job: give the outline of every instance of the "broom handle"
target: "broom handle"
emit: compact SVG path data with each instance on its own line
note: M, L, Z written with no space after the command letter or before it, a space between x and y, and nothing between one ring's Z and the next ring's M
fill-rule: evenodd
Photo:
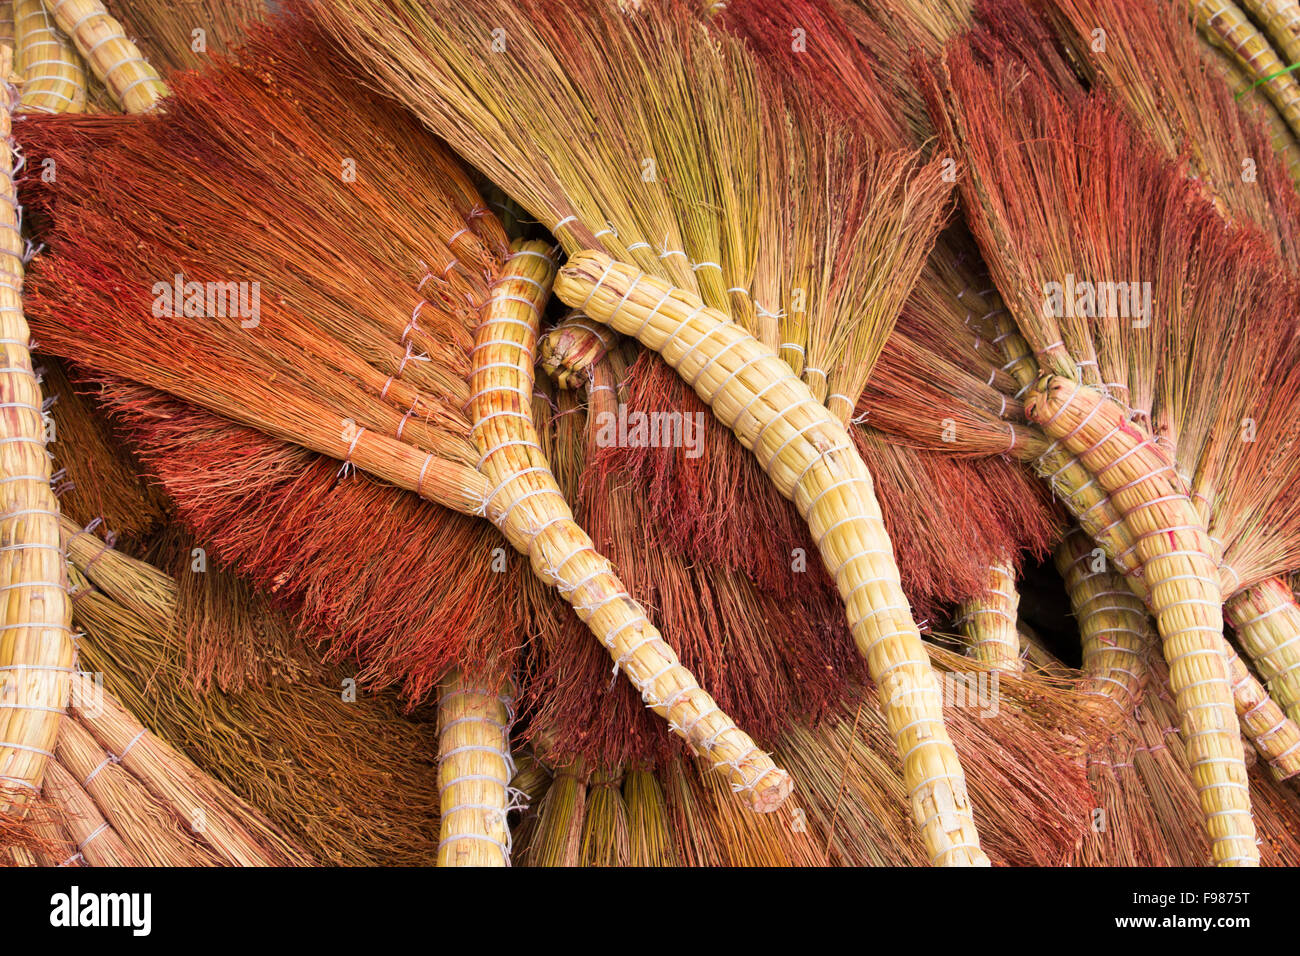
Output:
M82 113L86 110L87 90L85 67L81 57L65 36L56 29L54 21L40 0L14 0L15 68L23 77L22 95L18 107L18 112L61 113Z
M980 595L961 604L958 611L956 623L969 642L967 653L970 657L1004 673L1020 674L1024 668L1017 622L1019 598L1012 567L1009 562L1000 562L989 566L987 570L987 586Z
M438 703L440 832L437 866L501 867L510 865L509 790L514 768L509 747L509 698L468 681L458 672L451 672L441 683Z
M1079 629L1082 642L1083 693L1112 705L1122 719L1134 712L1141 701L1149 670L1144 656L1154 640L1146 607L1119 576L1107 569L1093 570L1094 543L1085 533L1075 528L1062 539L1054 554L1056 566L1063 579Z
M579 311L572 311L541 338L538 348L538 366L562 389L575 389L590 379L592 366L599 361L618 344L619 336L607 327L590 319Z
M845 603L853 636L879 689L899 752L914 814L932 864L988 864L979 843L961 766L943 721L940 689L902 587L869 473L846 431L776 354L696 296L590 250L572 257L555 284L560 299L659 353L755 454L783 496L793 500L808 524Z
M38 788L55 746L60 717L67 702L75 663L65 557L59 539L59 506L50 487L51 458L47 450L41 388L33 371L21 293L25 275L24 243L19 231L20 208L14 186L14 160L10 107L14 98L13 90L0 81L0 208L0 533L5 545L0 551L0 578L5 593L0 631L0 814L27 800ZM8 50L0 51L0 69L7 70ZM2 796L17 791L17 797Z
M68 36L119 105L128 113L142 113L154 110L169 91L156 70L147 62L134 43L127 38L121 24L110 15L100 0L44 0L45 6L60 29Z
M556 267L547 244L537 242L519 242L490 299L475 338L470 398L474 439L481 455L479 467L491 486L484 503L485 512L518 550L529 555L536 575L557 588L610 653L650 707L697 751L706 754L755 811L774 811L791 791L791 779L724 713L684 666L576 522L542 453L531 415L534 358L540 313L550 293Z
M1219 865L1259 865L1241 737L1237 725L1226 644L1223 637L1222 599L1213 547L1195 509L1181 488L1171 463L1127 419L1123 408L1097 391L1053 374L1040 379L1026 406L1026 415L1083 462L1110 496L1133 535L1169 667L1170 679L1215 860Z
M1279 578L1270 578L1244 590L1227 601L1225 610L1229 623L1233 626L1242 645L1268 684L1271 693L1293 721L1300 721L1300 609L1289 586Z

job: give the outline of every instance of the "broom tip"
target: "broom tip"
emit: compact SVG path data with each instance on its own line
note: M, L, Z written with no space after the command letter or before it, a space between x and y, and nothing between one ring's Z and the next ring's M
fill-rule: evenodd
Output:
M780 808L793 791L793 780L787 771L775 768L765 773L753 786L750 791L750 806L757 813L771 813Z

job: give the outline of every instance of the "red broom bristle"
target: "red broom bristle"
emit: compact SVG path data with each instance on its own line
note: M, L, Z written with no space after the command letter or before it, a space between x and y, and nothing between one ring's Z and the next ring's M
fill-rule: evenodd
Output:
M520 575L526 573L485 523L451 512L359 475L340 481L337 463L147 389L106 380L99 398L121 423L151 473L157 477L200 542L295 611L309 638L328 642L331 661L361 662L360 679L381 686L398 682L412 703L422 700L451 665L470 669L509 658L524 628L518 593Z

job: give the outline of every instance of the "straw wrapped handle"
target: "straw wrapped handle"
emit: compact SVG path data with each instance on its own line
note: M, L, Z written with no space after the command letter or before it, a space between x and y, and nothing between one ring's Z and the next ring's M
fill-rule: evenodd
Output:
M1215 860L1219 865L1257 865L1259 858L1242 743L1237 724L1222 617L1222 601L1213 546L1197 512L1183 490L1171 462L1127 419L1124 408L1095 390L1053 374L1040 379L1026 406L1026 414L1069 451L1078 456L1108 494L1133 535L1169 667L1170 679Z
M1148 666L1145 657L1155 640L1144 603L1118 576L1106 569L1093 570L1094 542L1076 528L1064 537L1055 553L1055 563L1064 581L1079 628L1082 641L1083 692L1100 702L1108 703L1109 716L1125 718L1132 714L1140 702L1148 675Z
M1024 670L1017 621L1019 597L1012 568L1008 562L990 565L987 571L987 586L979 596L963 603L958 610L957 624L969 642L968 653L970 657L1002 672L1019 674Z
M512 719L509 696L477 686L455 671L442 681L438 704L440 832L438 866L510 866L511 841L507 815L512 808L510 783L515 771L509 748L509 730Z
M1227 601L1225 612L1243 647L1254 662L1268 685L1271 693L1293 721L1300 721L1300 609L1291 590L1283 580L1271 578L1244 590Z
M47 450L41 390L32 368L27 325L21 299L25 270L24 247L19 230L19 207L14 187L14 155L10 133L9 99L0 105L0 238L0 587L4 591L2 628L0 632L0 787L25 793L37 790L54 748L61 714L68 698L75 661L65 557L60 543L59 507L50 486L51 460ZM9 808L0 797L0 813ZM13 92L0 84L0 95Z
M40 0L14 0L15 39L15 68L24 78L22 96L18 106L19 112L62 113L82 113L86 110L87 94L86 70L83 60L67 37L57 29L53 18Z
M943 722L940 689L899 581L899 574L868 471L847 432L773 351L699 298L597 252L587 251L570 258L556 283L557 295L565 302L660 353L758 459L781 493L795 502L839 588L855 640L878 687L899 752L915 818L933 864L988 864L978 839L962 769Z
M144 113L156 109L169 91L157 71L147 62L134 43L127 38L121 24L111 16L99 0L44 0L45 5L60 29L71 38L76 47L119 105L128 113Z
M791 792L791 780L718 706L685 667L576 522L542 454L531 416L534 356L540 315L556 273L549 247L540 242L516 243L515 250L486 307L484 319L476 333L470 396L474 440L481 454L479 468L490 484L483 510L519 551L529 554L534 572L561 593L609 652L652 710L669 721L669 727L710 760L756 811L774 811Z

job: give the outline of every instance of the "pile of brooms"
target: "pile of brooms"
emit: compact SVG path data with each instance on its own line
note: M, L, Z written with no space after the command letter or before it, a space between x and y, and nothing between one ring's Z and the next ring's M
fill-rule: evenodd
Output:
M0 411L0 860L13 865L1300 865L1300 608L1289 583L1300 568L1300 331L1300 112L1293 76L1300 4L1109 0L643 0L306 0L278 3L0 2L0 65L4 68Z

